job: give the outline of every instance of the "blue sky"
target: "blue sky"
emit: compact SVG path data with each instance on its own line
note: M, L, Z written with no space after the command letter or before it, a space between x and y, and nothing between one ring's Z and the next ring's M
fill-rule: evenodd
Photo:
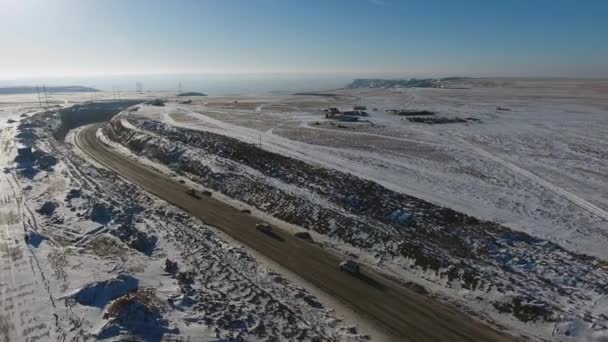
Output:
M484 1L328 0L219 0L195 1L107 0L103 1L57 0L0 0L0 79L26 77L87 75L171 73L286 73L331 74L362 76L537 76L608 77L608 0L488 0Z

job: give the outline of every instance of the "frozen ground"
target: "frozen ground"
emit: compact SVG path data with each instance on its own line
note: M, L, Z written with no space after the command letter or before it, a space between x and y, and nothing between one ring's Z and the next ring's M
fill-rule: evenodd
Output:
M289 229L297 218L308 218L294 225L314 230L313 236L327 248L351 255L407 284L422 284L432 295L473 311L485 319L534 338L561 340L605 337L608 326L607 298L608 160L606 152L608 124L607 81L531 81L499 80L464 84L468 89L363 89L331 91L332 96L275 96L211 97L172 100L165 107L145 106L123 115L126 129L140 132L128 138L138 144L143 161L165 170L176 165L161 165L157 152L184 149L187 160L211 167L210 171L239 181L223 190L243 203L253 203L255 215L279 216L274 223ZM2 275L0 279L0 341L135 337L150 340L201 337L209 341L242 337L247 340L285 339L362 340L371 330L351 328L352 321L342 319L324 300L292 278L274 272L251 253L202 223L192 219L84 159L68 142L56 141L51 136L58 123L55 117L41 114L33 122L24 117L40 111L37 97L23 95L0 97L0 161L1 211L0 220ZM172 127L215 133L326 169L341 171L372 182L353 192L378 191L375 182L389 191L380 200L406 194L488 221L495 221L530 235L511 235L490 224L486 234L478 227L469 233L464 222L453 231L453 239L471 250L476 259L468 259L442 240L452 232L443 227L417 228L420 245L438 247L400 257L390 254L404 248L397 242L409 232L397 230L382 217L346 210L332 196L349 192L342 184L359 184L355 178L333 178L335 194L319 174L309 179L292 179L289 167L280 175L267 176L266 169L221 155L226 140L212 139L221 156L197 146L196 139L182 141L183 136L198 136ZM436 116L480 119L464 124L419 124L389 113L385 109L424 109L437 112ZM350 109L354 105L367 105L368 123L343 123L325 119L323 108ZM114 99L114 94L56 94L48 99L57 109L85 101ZM28 168L15 163L17 137L30 142L41 152ZM428 266L436 260L450 261L456 267L419 267L422 254L443 259L424 259ZM356 227L376 226L378 231L345 230L335 222L354 222ZM295 200L285 207L270 205L282 195ZM167 94L124 94L120 97L153 98ZM207 178L193 167L189 176L200 182ZM178 271L165 268L166 258L178 263ZM407 221L407 210L387 218ZM130 324L132 315L140 317L141 325ZM345 196L350 206L359 202Z
M209 227L87 161L71 147L72 132L64 140L53 137L63 124L56 113L64 107L69 114L73 104L88 100L87 96L66 94L65 101L56 101L58 106L46 111L40 109L36 98L24 96L2 98L0 107L1 165L0 258L2 269L0 280L0 341L136 340L149 341L172 340L348 340L366 340L366 333L359 333L354 321L346 322L321 299L285 275L276 273L249 253L246 249ZM32 155L17 157L18 142L35 147Z
M488 84L467 84L468 89L365 89L332 91L330 96L290 96L203 98L188 104L172 102L163 107L145 106L124 116L138 128L125 121L128 130L140 131L141 135L124 135L119 141L147 157L166 163L182 159L210 167L210 171L189 167L196 179L213 188L215 174L236 175L242 172L267 187L316 205L317 226L305 219L293 220L295 214L306 218L307 204L298 204L295 209L275 207L270 197L265 205L254 188L247 188L252 198L240 194L238 189L215 188L294 223L328 235L327 246L354 255L400 278L423 284L440 294L488 315L498 322L538 337L560 338L577 331L578 336L603 336L606 331L606 276L607 182L604 132L608 123L607 82L565 82L499 80ZM481 259L462 261L482 273L479 278L493 284L490 288L471 288L463 267L455 266L463 283L455 284L442 276L455 270L441 267L437 273L409 269L409 261L390 258L394 245L381 246L383 226L377 222L378 232L356 233L369 217L360 213L340 220L356 220L349 235L321 218L344 209L324 190L327 185L312 179L302 183L288 176L249 170L224 160L226 153L212 156L223 143L215 142L204 148L208 136L167 128L171 126L214 133L240 140L278 154L373 181L389 190L413 196L486 220L494 221L531 235L522 240L483 242L486 247L494 243L504 246ZM436 112L436 117L475 118L467 123L441 124L419 124L386 112L390 109L423 109ZM349 109L354 105L365 105L370 116L360 123L343 123L326 119L322 110L329 107ZM475 240L465 228L458 235L465 245ZM428 264L429 260L413 252L416 264ZM493 310L518 316L515 320ZM508 291L499 288L503 277ZM149 124L150 120L169 125ZM522 306L530 310L522 316ZM458 256L447 248L447 255Z
M257 144L276 152L341 170L375 181L391 189L414 195L484 219L494 220L558 244L570 250L607 258L608 192L607 156L608 101L605 82L569 83L536 82L520 83L497 82L491 87L475 85L472 89L418 89L386 90L368 89L333 91L344 96L328 97L302 96L258 98L218 98L194 99L195 105L176 105L137 115L147 115L175 126L207 130ZM482 123L433 125L411 123L401 117L386 113L384 109L405 109L430 109L442 116L480 119ZM356 104L367 105L372 123L340 124L325 120L320 110L332 106L348 109Z

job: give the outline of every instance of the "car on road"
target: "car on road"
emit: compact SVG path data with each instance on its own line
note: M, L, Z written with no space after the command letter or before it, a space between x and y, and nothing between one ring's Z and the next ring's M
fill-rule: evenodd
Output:
M255 225L257 230L262 232L268 234L272 233L272 229L270 225L267 223L259 223Z
M360 264L351 259L349 259L340 263L339 266L340 270L353 274L359 274L360 272Z

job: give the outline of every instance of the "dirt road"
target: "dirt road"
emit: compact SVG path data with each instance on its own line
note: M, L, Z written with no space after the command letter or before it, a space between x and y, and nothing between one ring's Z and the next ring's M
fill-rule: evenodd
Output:
M338 270L338 263L343 260L338 256L275 228L276 236L270 236L255 229L255 225L261 221L230 206L212 197L202 196L198 199L186 193L187 188L178 182L132 160L127 158L98 141L95 134L100 125L84 127L75 137L76 145L96 161L157 196L179 207L213 226L293 272L346 304L378 324L398 341L499 341L512 339L475 320L463 313L435 302L424 296L411 291L365 268L358 278Z

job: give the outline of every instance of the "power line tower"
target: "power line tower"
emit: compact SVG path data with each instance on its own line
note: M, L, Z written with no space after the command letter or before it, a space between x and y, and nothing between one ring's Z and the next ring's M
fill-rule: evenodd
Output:
M117 87L113 85L112 88L112 93L115 101L117 100L117 96L118 90L117 92Z
M46 107L49 107L48 101L47 90L45 85L43 85L44 98L45 100Z
M182 94L183 92L182 84L181 81L178 83L178 94Z
M39 102L39 106L42 107L42 103L40 93L40 87L38 84L36 87L38 102Z
M136 92L138 93L142 93L143 91L143 85L140 81L136 82Z

